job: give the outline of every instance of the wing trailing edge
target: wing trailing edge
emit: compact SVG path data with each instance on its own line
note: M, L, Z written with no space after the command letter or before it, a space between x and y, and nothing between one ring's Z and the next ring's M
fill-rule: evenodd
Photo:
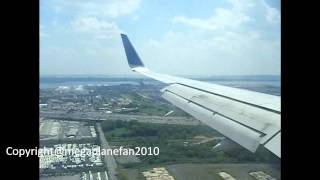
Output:
M131 68L131 70L170 85L162 89L162 97L207 125L215 129L228 138L239 144L254 153L260 145L262 145L277 156L281 158L281 100L279 96L272 95L235 88L188 79L153 72L146 67L144 65L130 41L125 34L121 34L123 44L127 58L128 63Z

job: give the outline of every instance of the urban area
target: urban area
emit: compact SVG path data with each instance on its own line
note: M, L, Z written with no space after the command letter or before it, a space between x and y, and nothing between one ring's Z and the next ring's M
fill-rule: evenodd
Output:
M68 79L68 81L85 82L87 83L65 83L66 79L52 78L43 78L40 83L49 84L59 84L58 86L40 87L40 130L40 148L52 150L58 149L74 151L108 149L144 147L159 148L159 155L108 155L94 154L81 156L76 154L45 154L39 158L40 180L144 180L186 180L199 179L206 180L213 179L232 180L236 179L267 180L280 179L280 166L279 159L263 148L254 154L227 139L215 130L205 125L163 99L160 92L164 85L151 80L139 79L107 79L108 83L102 82L98 84L96 79Z

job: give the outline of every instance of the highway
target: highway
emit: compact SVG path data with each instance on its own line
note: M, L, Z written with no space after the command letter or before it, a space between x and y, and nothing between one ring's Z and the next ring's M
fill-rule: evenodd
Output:
M107 165L107 169L109 178L107 179L113 180L117 180L116 173L117 164L113 155L105 155L104 159L104 163ZM111 149L111 148L106 140L102 129L100 123L97 123L96 127L99 134L101 146L102 149Z
M99 133L100 141L101 148L106 149L111 149L104 135L100 122L106 120L116 120L129 121L136 120L139 122L150 123L169 124L192 125L197 125L201 124L199 121L191 117L185 117L163 116L156 116L140 115L136 115L114 114L116 113L109 114L102 112L75 112L69 113L65 111L51 110L49 111L40 111L40 118L49 119L51 118L56 119L70 120L79 121L96 121L97 133ZM116 172L117 166L116 160L115 160L114 156L110 155L106 155L104 158L104 162L107 166L108 178L110 180L117 180Z
M139 115L135 115L119 114L113 113L109 114L102 112L76 112L68 113L65 111L54 111L50 110L52 111L40 111L40 116L46 118L54 118L70 120L82 120L86 121L91 120L95 121L114 120L120 120L127 121L136 120L139 122L151 123L168 124L193 125L198 125L202 123L198 120L191 117L186 117L164 116L157 116Z

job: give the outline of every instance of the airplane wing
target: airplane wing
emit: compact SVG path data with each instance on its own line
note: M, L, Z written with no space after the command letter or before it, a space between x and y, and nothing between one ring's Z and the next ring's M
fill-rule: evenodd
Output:
M157 73L154 72L145 67L127 36L125 34L121 34L123 44L129 65L132 71L136 72L165 83L169 85L161 90L163 98L180 108L209 126L215 129L228 138L239 144L254 153L261 144L281 159L281 97L242 89L240 89L214 84L183 78Z

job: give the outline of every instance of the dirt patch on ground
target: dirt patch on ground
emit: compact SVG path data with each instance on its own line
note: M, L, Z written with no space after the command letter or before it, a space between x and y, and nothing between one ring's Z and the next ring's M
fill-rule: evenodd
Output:
M170 165L166 166L169 172L173 175L176 180L192 180L196 179L207 180L217 179L218 180L223 179L217 174L222 171L226 172L231 175L235 178L239 180L255 180L249 174L249 172L256 171L263 171L268 174L277 179L281 179L280 168L273 165L267 164L178 164L174 165Z

